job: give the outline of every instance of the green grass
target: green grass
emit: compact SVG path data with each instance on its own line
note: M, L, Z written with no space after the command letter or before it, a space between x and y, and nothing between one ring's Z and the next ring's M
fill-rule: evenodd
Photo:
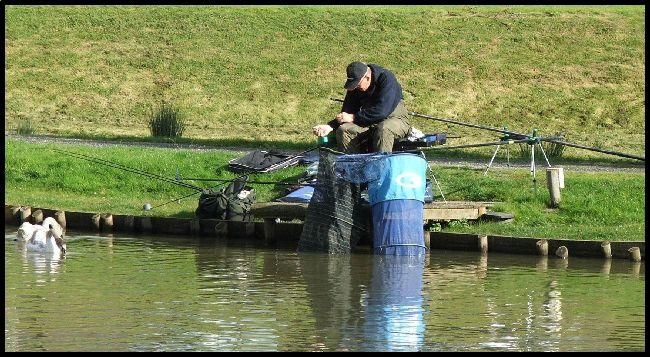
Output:
M136 170L168 178L173 180L177 173L183 178L219 178L230 179L240 176L227 170L227 162L238 155L227 152L206 152L149 148L115 147L93 147L73 145L33 144L8 139L5 144L5 203L21 204L76 211L101 212L128 214L141 214L144 203L151 203L154 208L150 213L161 216L193 217L198 201L199 194L190 195L195 191L171 183L70 156L53 150L55 148L90 156ZM281 195L286 186L255 185L258 201L265 201ZM266 174L259 181L277 181L285 178L294 183L303 169L295 167L284 171ZM186 181L202 188L223 187L224 183L214 182ZM191 195L177 203L175 198ZM251 175L250 180L256 179Z
M315 143L310 127L331 119L341 106L328 98L343 98L344 67L355 59L380 64L394 71L403 86L407 107L414 112L528 133L537 128L542 137L564 132L567 141L640 155L645 153L645 7L641 6L195 6L5 6L5 129L16 131L21 119L31 119L37 133L80 137L147 138L150 106L171 99L188 120L183 137L226 145L233 142L280 147ZM414 117L412 123L425 132L443 131L462 136L454 144L494 141L497 136L485 131ZM565 157L600 158L609 156L568 147Z
M150 202L155 208L146 214L160 216L193 217L198 203L198 193L178 201L174 199L193 193L190 189L72 157L52 150L56 148L92 156L153 174L173 179L177 173L186 178L232 178L239 176L227 170L227 164L230 159L242 156L230 152L200 151L123 147L92 147L73 145L36 144L10 139L5 142L5 203L66 210L120 214L143 214L142 206ZM493 210L514 213L515 221L510 224L487 223L466 225L458 224L444 228L451 231L547 238L572 239L643 240L645 236L645 174L627 173L595 173L566 171L561 207L553 211L546 207L549 199L544 171L537 173L537 190L533 184L530 172L526 169L493 169L484 177L482 169L466 169L432 166L432 170L447 200L488 201L500 202ZM252 176L250 180L295 182L305 169L303 165ZM270 201L285 194L286 186L261 184L254 184L258 202ZM203 187L218 184L196 181L191 183ZM434 184L434 193L440 200L438 189Z
M446 168L434 171L447 200L488 201L500 202L491 210L513 213L516 220L508 224L485 222L470 225L460 224L447 226L446 231L546 238L620 241L645 239L645 174L618 173L606 172L602 173L565 171L565 188L561 190L561 203L558 209L549 209L550 196L546 184L546 176L543 170L537 172L535 185L531 173L526 169L502 169L490 170L487 176L483 176L483 169L474 170L466 169Z

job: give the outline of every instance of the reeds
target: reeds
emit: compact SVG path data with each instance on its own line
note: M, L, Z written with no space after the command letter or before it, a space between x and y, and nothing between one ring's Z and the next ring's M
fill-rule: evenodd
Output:
M166 137L170 138L181 137L185 127L184 119L179 110L171 105L163 102L156 112L152 114L149 123L149 125L152 136L157 137Z

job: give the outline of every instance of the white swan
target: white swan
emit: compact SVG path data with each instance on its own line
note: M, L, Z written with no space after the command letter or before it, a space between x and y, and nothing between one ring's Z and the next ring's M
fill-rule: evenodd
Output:
M25 242L29 240L32 236L34 232L40 225L32 225L31 223L27 222L23 222L18 229L17 234L17 239L22 242Z
M56 255L65 254L67 249L66 245L61 235L53 225L50 225L48 230L35 229L31 238L26 242L26 250L52 253Z
M17 234L17 239L23 242L27 242L34 234L35 230L41 230L45 232L52 226L60 237L63 237L63 230L59 223L52 217L48 217L40 224L32 224L28 222L23 222L18 229ZM46 235L40 235L38 236L44 238Z

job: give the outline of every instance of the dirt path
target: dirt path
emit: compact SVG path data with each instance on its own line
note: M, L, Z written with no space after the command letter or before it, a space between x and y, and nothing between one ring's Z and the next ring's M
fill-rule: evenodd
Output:
M130 142L106 141L92 140L69 138L64 138L53 136L25 136L9 134L5 133L5 138L17 139L35 143L55 143L85 145L96 146L118 146L151 147L189 150L204 151L229 151L242 154L252 151L255 148L229 147L217 148L210 146L195 144L176 144L164 143ZM640 161L637 163L605 164L579 163L556 165L571 171L618 172L624 172L645 173L645 163ZM442 159L436 158L428 161L433 165L437 165L451 167L467 167L485 170L489 161L454 159ZM497 157L494 161L490 169L523 169L530 170L530 163L512 162L508 165L506 160ZM536 161L536 169L539 175L546 167L544 159ZM552 161L551 165L555 166Z

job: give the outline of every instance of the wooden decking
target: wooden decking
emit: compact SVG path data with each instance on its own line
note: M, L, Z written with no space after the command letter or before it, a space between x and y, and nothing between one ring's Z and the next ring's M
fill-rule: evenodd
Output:
M495 204L492 202L446 201L448 202L435 202L424 204L424 221L430 221L474 220L478 219L486 213L488 208ZM257 218L270 219L280 218L283 219L295 219L304 220L308 204L304 203L266 202L264 203L257 203L252 206L252 210L253 216Z

